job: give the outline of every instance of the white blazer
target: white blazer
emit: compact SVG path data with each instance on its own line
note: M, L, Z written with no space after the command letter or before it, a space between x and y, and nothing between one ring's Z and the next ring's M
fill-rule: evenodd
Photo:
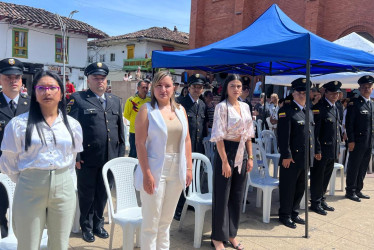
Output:
M155 181L155 190L157 191L159 184L165 159L167 139L168 134L166 125L162 115L158 107L157 102L154 109L150 103L146 103L147 107L148 117L149 123L148 132L148 136L146 141L146 145L148 160L149 167ZM179 150L180 149L179 173L180 181L184 188L186 185L186 172L187 170L185 148L185 141L187 134L188 122L181 107L180 109L175 109L176 114L182 125L182 133ZM135 170L134 179L134 186L138 191L143 190L143 175L140 164Z

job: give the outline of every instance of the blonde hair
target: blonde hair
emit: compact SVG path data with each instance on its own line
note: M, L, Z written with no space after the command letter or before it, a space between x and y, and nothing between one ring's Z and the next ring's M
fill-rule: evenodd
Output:
M169 72L165 71L158 71L154 76L153 81L152 79L151 97L151 105L154 109L155 108L155 104L158 103L158 102L154 94L154 90L156 85L162 80L166 77L170 77L172 80L172 78ZM179 109L180 108L180 104L178 104L175 100L175 99L174 92L170 99L170 102L171 108L174 112L175 108Z

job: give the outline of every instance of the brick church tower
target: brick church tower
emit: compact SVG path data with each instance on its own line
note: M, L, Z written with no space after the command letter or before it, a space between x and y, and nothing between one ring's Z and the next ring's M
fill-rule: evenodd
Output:
M275 2L289 17L300 25L314 33L330 41L333 41L354 31L374 43L374 0L297 0L208 0L191 0L190 42L190 48L197 48L220 40L238 32L246 28L254 21L268 8Z

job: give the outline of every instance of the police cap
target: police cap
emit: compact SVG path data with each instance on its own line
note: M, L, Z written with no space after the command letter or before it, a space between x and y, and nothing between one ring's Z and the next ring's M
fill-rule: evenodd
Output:
M102 75L107 76L109 72L108 66L101 62L96 62L87 66L84 72L85 77L86 76L93 75Z
M324 87L327 91L332 92L341 92L341 88L342 84L340 81L331 81L323 85L323 89Z
M291 84L292 89L296 91L306 91L306 85L307 79L305 78L297 78L299 79L294 80ZM309 83L312 84L312 82Z
M22 62L17 59L13 58L7 58L0 61L0 74L9 75L22 75L23 73L24 66Z
M374 83L374 78L370 75L365 75L358 79L357 83L361 85L362 84L370 83Z
M188 84L191 85L204 85L206 83L206 79L204 75L200 74L195 74L193 75L188 78Z

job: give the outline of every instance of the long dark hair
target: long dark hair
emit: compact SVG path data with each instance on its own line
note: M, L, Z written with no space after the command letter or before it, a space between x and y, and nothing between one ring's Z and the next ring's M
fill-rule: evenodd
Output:
M25 150L26 152L31 145L31 141L32 133L35 126L43 146L46 145L45 137L40 125L45 122L44 116L42 114L39 103L36 100L36 92L35 87L41 78L45 76L48 76L56 80L60 88L61 92L61 99L58 105L59 111L62 112L63 118L64 123L71 136L72 142L73 147L75 148L75 144L74 137L67 119L66 104L65 97L64 86L62 81L58 75L50 71L43 71L38 72L33 81L32 86L31 94L30 109L29 114L26 131L25 142ZM56 144L56 139L54 135L53 135L55 146Z
M222 90L220 102L221 102L228 98L227 87L228 89L228 83L234 80L238 80L238 81L242 82L240 75L236 74L230 74L225 80Z

